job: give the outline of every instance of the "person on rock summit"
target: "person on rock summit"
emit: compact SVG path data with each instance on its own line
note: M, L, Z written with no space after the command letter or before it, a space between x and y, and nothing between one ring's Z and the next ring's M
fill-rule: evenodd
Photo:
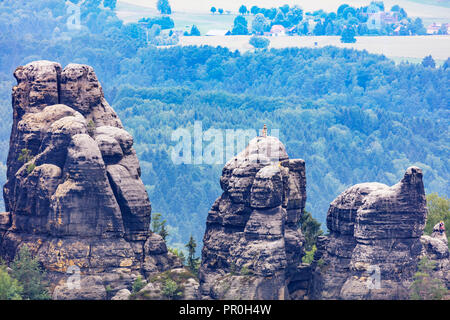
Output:
M444 221L440 221L439 224L439 229L438 229L441 234L445 232L445 226Z
M266 138L267 136L267 127L265 123L262 130L262 137Z

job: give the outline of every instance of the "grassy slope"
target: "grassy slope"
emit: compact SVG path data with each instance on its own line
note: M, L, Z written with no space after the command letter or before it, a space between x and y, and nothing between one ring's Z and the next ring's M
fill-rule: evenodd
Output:
M199 28L202 34L203 34L212 29L230 29L236 16L235 14L223 14L221 15L217 13L213 15L212 13L205 14L200 13L173 12L171 16L175 23L175 27L178 29L182 29L186 26L192 26L194 23ZM135 22L144 17L150 17L159 15L157 11L153 9L134 5L126 3L119 3L117 7L117 13L119 17L126 22Z

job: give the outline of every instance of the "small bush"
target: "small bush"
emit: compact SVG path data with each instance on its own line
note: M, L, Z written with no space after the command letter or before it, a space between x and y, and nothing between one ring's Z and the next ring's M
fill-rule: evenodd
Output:
M93 137L95 134L96 127L94 122L92 121L94 120L89 120L89 122L87 124L87 131L89 135L89 136Z
M30 163L27 167L27 173L30 174L36 167L37 166L33 163Z
M241 275L245 276L249 276L254 274L252 270L250 270L247 266L243 266L240 271Z
M168 251L175 255L176 256L180 259L183 265L185 264L186 260L186 258L183 252L183 251L180 250L176 248L168 248Z
M427 257L423 257L419 262L418 271L414 276L414 281L411 286L410 290L410 298L413 300L441 300L447 295L448 291L440 279L434 278L432 276L432 271L435 266L435 262L431 261Z
M23 163L27 163L28 162L32 159L31 150L27 149L28 148L23 148L18 158L18 161Z
M47 300L51 298L47 290L44 280L45 276L45 272L43 271L37 258L33 258L28 247L24 245L20 250L11 264L12 275L23 288L22 298L29 300Z
M306 251L305 254L302 259L302 262L306 264L310 264L312 263L314 259L314 255L317 250L317 248L315 244L314 244L311 250Z
M138 276L133 283L132 288L132 293L136 293L138 292L145 287L146 283L143 280L141 276Z
M183 296L183 290L182 286L178 285L174 280L170 279L166 279L163 286L162 293L165 298L172 300L181 299Z

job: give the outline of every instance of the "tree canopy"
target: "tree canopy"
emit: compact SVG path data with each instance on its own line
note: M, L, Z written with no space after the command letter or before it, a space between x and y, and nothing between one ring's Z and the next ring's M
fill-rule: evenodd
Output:
M171 7L168 0L157 0L157 7L158 11L162 14L166 14L170 15L172 12Z

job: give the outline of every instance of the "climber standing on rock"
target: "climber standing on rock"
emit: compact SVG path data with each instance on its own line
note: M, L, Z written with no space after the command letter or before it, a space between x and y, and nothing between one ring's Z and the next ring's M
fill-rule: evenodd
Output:
M441 234L445 232L445 226L444 221L440 221L439 226L439 231Z

